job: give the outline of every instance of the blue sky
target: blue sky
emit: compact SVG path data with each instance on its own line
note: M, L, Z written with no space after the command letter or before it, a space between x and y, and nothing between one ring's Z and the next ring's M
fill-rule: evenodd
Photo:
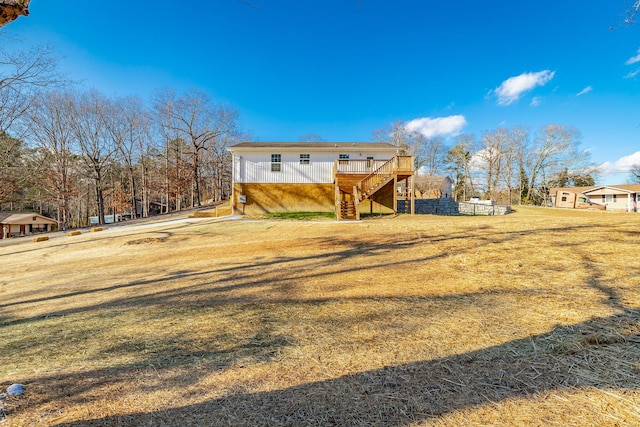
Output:
M97 0L31 0L30 17L21 17L3 30L20 41L23 47L48 42L63 56L61 67L71 78L110 95L138 95L146 100L156 89L197 87L206 91L216 102L229 104L239 111L243 128L257 141L297 141L302 134L314 133L329 141L370 141L374 130L401 119L423 133L451 138L460 132L476 134L499 127L521 125L535 129L551 123L575 126L582 134L582 148L590 151L593 163L604 164L600 184L624 184L630 164L640 163L640 25L624 25L624 12L633 0L541 0L525 2L509 0L287 0L203 0L186 2L141 0L117 3Z

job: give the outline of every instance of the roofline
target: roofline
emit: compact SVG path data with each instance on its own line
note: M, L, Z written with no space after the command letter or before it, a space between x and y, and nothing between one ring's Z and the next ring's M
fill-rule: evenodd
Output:
M606 189L611 189L627 193L634 193L638 191L627 190L622 188L611 186L604 185L602 186L595 186L595 187L588 190L583 191L583 193L589 193L598 190L608 188Z
M244 142L226 148L232 153L243 151L263 151L267 150L292 151L299 151L303 149L310 151L336 151L336 149L342 149L346 151L351 151L364 150L389 152L394 151L399 151L399 147L387 143L369 142L314 142L310 143L300 142Z
M627 193L640 193L640 184L621 184L620 186L610 185L597 185L593 186L571 187L553 187L549 189L549 194L554 194L559 191L563 191L577 193L588 193L605 188ZM638 186L638 189L629 189L621 188L625 186Z
M13 224L14 222L27 217L33 217L35 216L44 219L45 221L49 221L53 224L57 224L60 222L54 219L38 213L28 212L1 212L2 216L0 220L0 223L5 224Z

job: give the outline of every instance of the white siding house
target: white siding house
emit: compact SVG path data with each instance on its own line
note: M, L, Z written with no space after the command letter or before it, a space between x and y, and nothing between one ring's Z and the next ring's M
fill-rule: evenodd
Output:
M365 177L398 155L398 147L384 143L346 143L324 142L301 143L283 142L243 142L228 148L232 155L233 188L232 203L235 212L248 213L257 213L287 211L309 211L330 212L336 209L337 174L348 173L355 175Z
M268 143L245 142L230 147L229 151L233 154L233 181L239 183L248 183L315 184L322 183L331 185L334 181L334 165L336 160L375 160L379 162L388 160L396 155L399 147L383 143ZM275 165L280 162L280 169Z
M601 186L553 188L549 190L552 201L552 206L558 206L557 195L561 192L566 192L582 194L587 198L589 202L605 206L607 211L628 212L638 212L638 208L640 203L640 184L627 184L623 185Z

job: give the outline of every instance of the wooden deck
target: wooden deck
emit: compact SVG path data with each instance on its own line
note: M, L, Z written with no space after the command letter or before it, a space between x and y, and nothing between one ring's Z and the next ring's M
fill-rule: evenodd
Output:
M404 180L408 184L404 188L411 189L413 185L414 165L412 156L397 156L388 160L337 160L334 165L335 187L335 206L337 219L360 219L359 205L363 201L368 199L377 203L397 213L397 183ZM413 196L411 196L411 213L414 212ZM415 192L411 191L411 195Z

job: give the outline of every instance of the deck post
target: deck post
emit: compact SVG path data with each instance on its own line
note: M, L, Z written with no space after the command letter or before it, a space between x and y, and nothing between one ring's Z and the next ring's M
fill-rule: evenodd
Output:
M393 183L393 209L394 215L398 216L398 211L397 206L398 200L397 193L398 183L397 174L394 174Z
M415 215L415 175L413 175L409 177L411 184L411 215Z
M353 188L353 200L352 200L354 207L355 215L355 219L359 221L360 219L359 202L360 204L360 194L359 189L357 185L356 184Z

